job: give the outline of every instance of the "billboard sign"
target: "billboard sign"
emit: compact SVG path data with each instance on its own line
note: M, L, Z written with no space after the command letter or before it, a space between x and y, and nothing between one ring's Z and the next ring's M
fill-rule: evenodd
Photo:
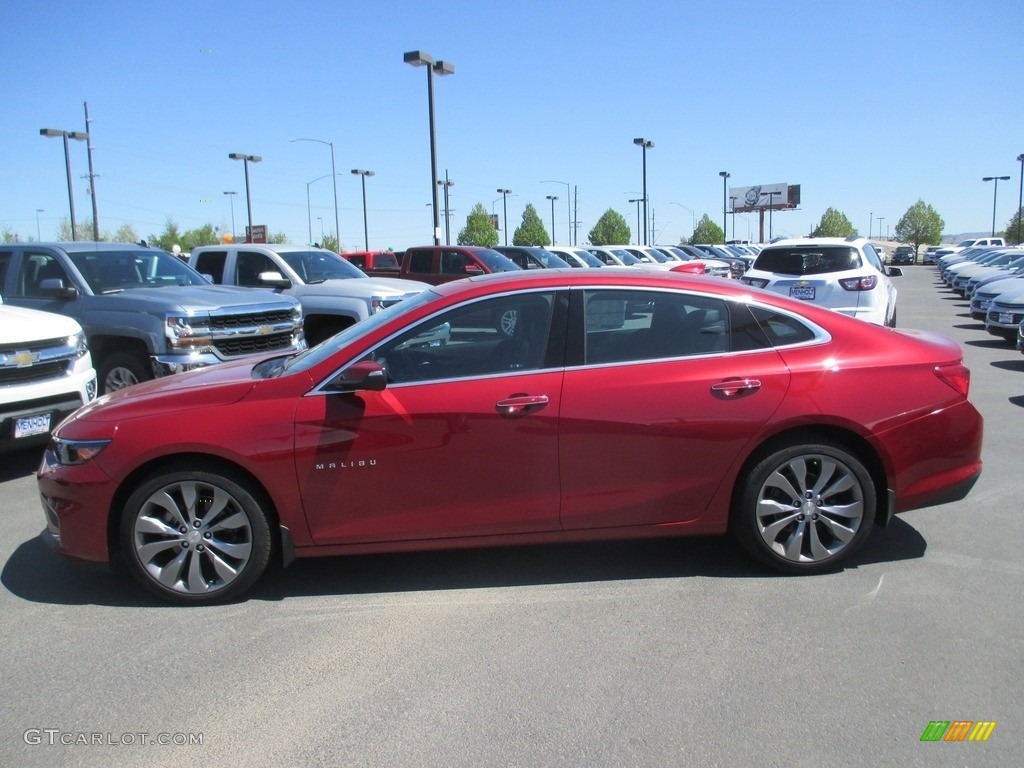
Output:
M770 208L774 210L789 208L799 204L799 186L796 187L797 197L795 203L790 198L791 187L785 183L767 184L748 187L740 187L730 188L729 195L734 205L734 211L739 213L763 210Z

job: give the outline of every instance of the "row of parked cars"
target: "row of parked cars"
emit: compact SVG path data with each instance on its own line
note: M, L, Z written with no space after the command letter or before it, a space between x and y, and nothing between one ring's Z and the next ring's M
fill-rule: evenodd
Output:
M983 245L956 249L938 257L936 263L940 278L949 288L969 301L972 318L983 321L987 332L1016 345L1024 353L1024 246Z

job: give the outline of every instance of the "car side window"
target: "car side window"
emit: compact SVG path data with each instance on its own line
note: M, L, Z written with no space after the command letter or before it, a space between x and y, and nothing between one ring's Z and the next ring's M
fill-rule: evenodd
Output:
M26 297L43 297L48 295L41 290L41 285L44 280L53 279L63 280L65 286L72 285L64 268L52 254L26 251L23 256L14 295Z
M423 274L429 274L432 272L433 260L433 251L418 251L410 254L409 266L408 270L410 273Z
M6 283L6 278L9 266L12 259L12 253L8 251L0 251L0 291L1 293Z
M725 352L729 351L729 315L727 303L717 298L682 293L636 290L595 290L585 292L585 364L597 364L681 357Z
M236 256L236 284L240 286L253 287L259 287L259 276L262 272L273 271L279 271L275 264L267 257L261 253L241 251Z
M536 370L544 366L555 296L552 292L538 292L483 300L459 307L422 323L377 348L366 358L380 363L392 384L415 383L457 378L489 376L502 373Z
M197 258L195 268L199 273L210 276L215 285L222 283L227 254L225 251L210 251L201 253Z
M816 335L814 331L794 317L765 308L751 306L750 311L773 347L786 346L812 341Z
M466 256L460 252L454 251L442 251L441 256L441 272L444 274L466 274Z

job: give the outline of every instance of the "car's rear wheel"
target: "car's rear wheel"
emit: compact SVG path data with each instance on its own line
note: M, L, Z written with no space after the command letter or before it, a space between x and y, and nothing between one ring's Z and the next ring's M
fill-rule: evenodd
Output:
M774 450L756 463L748 475L733 510L731 530L742 546L762 562L779 571L797 574L811 574L831 570L853 555L867 539L875 517L876 491L869 472L860 459L844 447L828 441L806 444L794 444Z
M128 499L121 525L121 546L130 571L145 587L165 600L185 604L205 604L232 599L247 590L266 569L271 553L271 538L268 514L242 480L225 473L196 470L184 470L153 477L141 484Z

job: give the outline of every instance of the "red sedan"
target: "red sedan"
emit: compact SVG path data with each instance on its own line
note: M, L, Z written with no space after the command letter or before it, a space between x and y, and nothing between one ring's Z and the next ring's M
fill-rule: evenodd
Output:
M835 568L855 553L873 528L899 512L965 497L981 471L982 418L968 399L969 375L956 342L937 334L880 327L718 278L609 268L506 273L451 282L391 307L299 355L221 365L146 383L107 395L78 411L57 429L37 475L50 536L64 556L101 563L120 557L143 585L167 600L195 604L235 598L253 585L273 557L296 557L731 532L756 559L783 572L815 573Z

